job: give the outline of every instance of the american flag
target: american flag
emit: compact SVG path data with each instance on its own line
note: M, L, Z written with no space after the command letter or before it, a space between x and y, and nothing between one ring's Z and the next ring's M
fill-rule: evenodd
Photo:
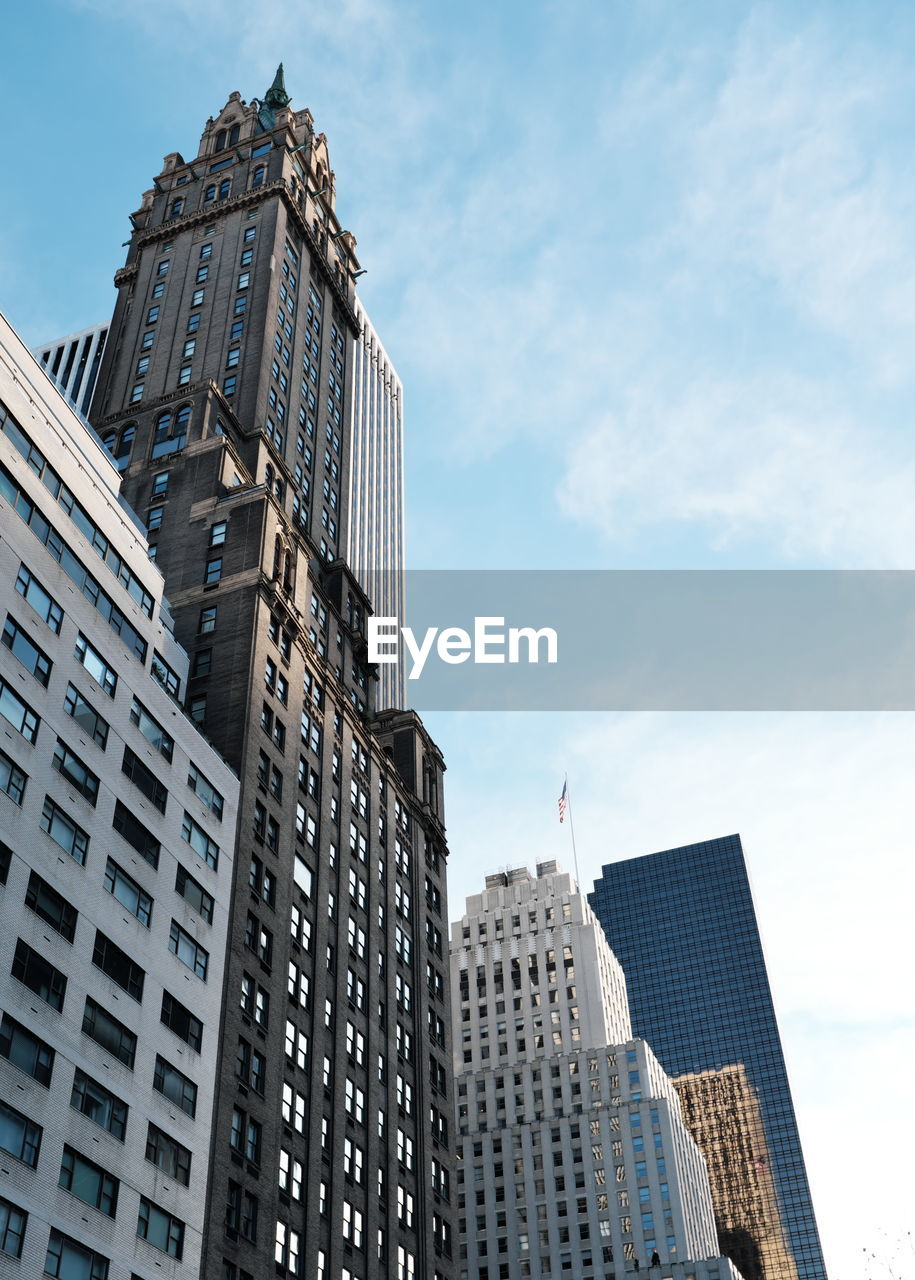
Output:
M567 779L564 783L562 792L558 802L559 812L559 820L561 824L563 823L568 801L567 798Z

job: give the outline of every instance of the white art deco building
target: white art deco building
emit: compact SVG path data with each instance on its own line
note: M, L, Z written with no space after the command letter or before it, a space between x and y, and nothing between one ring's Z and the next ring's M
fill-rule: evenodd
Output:
M0 315L0 575L7 586L0 626L0 1275L112 1280L159 1276L175 1279L199 1275L213 1103L239 781L180 709L189 660L174 639L161 574L147 556L146 535L118 498L118 471Z
M682 1120L676 1091L645 1042L632 1038L624 975L591 909L569 874L551 862L538 865L536 878L525 869L487 876L485 892L468 898L464 918L452 927L453 1040L457 1078L458 1180L463 1280L518 1280L522 1277L569 1277L575 1280L616 1280L645 1269L653 1280L732 1280L739 1275L718 1248L705 1163Z

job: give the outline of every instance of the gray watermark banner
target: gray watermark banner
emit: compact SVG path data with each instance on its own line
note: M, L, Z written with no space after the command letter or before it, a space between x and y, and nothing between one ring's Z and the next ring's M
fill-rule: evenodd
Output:
M369 632L369 661L400 663L406 676L407 703L418 711L475 710L859 711L915 710L915 571L498 571L409 571L398 584L406 601L406 618L374 618Z

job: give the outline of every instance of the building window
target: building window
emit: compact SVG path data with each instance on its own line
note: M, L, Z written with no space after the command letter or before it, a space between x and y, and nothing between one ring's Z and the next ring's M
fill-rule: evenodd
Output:
M31 871L24 904L48 924L68 942L73 942L78 916L78 912L67 899L42 878L37 872Z
M208 559L206 563L204 583L210 585L220 582L222 574L223 557L219 556Z
M200 312L196 312L190 315L189 315L186 328L186 333L195 333L199 330L200 322Z
M17 659L45 688L48 684L52 667L51 660L11 615L7 615L7 619L2 635L2 642L13 654Z
M41 719L26 702L20 698L13 687L0 679L0 714L32 745L36 740Z
M235 394L237 383L237 375L232 374L225 377L223 384L223 392L226 397L230 397Z
M16 583L16 590L55 634L59 634L63 619L63 611L39 582L23 564L18 572Z
M132 960L130 956L97 929L93 953L93 963L139 1003L142 999L145 976L145 971Z
M208 264L204 263L198 267L196 274L196 283L201 284L205 282L208 278L209 270Z
M185 365L180 368L177 383L178 386L184 386L189 384L191 380L192 366L189 365Z
M163 497L167 495L169 478L169 472L165 471L154 475L151 493L151 497Z
M147 313L146 320L146 324L154 324L157 322L160 308L156 305L149 308Z
M175 1216L156 1205L143 1195L140 1200L136 1234L158 1249L179 1260L183 1257L183 1248L185 1224Z
M210 867L215 870L218 864L219 852L219 847L189 814L185 811L182 829L182 835L202 860Z
M105 693L113 699L117 686L118 675L83 635L79 633L74 651L74 655Z
M208 968L209 954L200 944L173 919L170 932L169 948L178 958L202 980L206 981Z
M183 197L176 197L172 202L170 212L170 217L175 218L181 215L183 211L185 202Z
M250 282L250 272L241 272L238 277L237 287L239 290L248 289Z
M198 1053L202 1046L203 1024L189 1009L168 992L164 990L162 1002L160 1019L163 1024Z
M189 1186L192 1156L191 1151L150 1122L148 1126L145 1158L168 1176L173 1178L185 1186Z
M251 184L252 188L258 188L264 184L266 173L266 166L262 165L257 165L253 171Z
M51 797L46 796L41 818L41 827L53 840L81 865L85 862L89 844L89 835L71 819L65 811L59 807Z
M122 771L151 803L162 813L166 813L168 791L158 777L132 750L129 746L125 746L122 764Z
M140 731L149 744L163 756L167 761L171 762L173 754L174 743L171 737L135 696L131 704L130 720Z
M206 923L212 923L214 906L214 899L186 869L179 864L176 873L176 892L187 901Z
M50 1232L44 1269L44 1273L59 1280L108 1280L109 1260L102 1255L85 1247L53 1227Z
M82 1031L132 1070L134 1066L137 1042L137 1036L109 1013L91 997L87 997L82 1026Z
M191 1116L196 1116L197 1085L185 1075L157 1054L154 1076L153 1087Z
M75 1073L73 1087L70 1100L70 1106L107 1131L120 1142L124 1140L128 1111L128 1107L110 1091L77 1068Z
M108 856L104 881L106 890L110 893L142 924L148 928L150 926L153 906L153 899L139 884L112 859Z
M112 824L113 828L154 868L158 867L160 844L154 835L117 799Z
M193 292L191 300L191 308L197 308L199 307L204 303L205 291L202 287Z
M157 418L150 457L152 461L173 454L182 450L185 445L191 410L189 405L184 405L173 415L171 411L164 411Z
M87 1159L69 1145L64 1145L58 1185L92 1207L112 1218L116 1216L119 1182L100 1166Z
M234 368L239 364L240 354L240 348L236 346L229 349L226 360L226 368Z
M0 1054L18 1068L26 1073L46 1088L50 1086L55 1058L55 1050L35 1035L32 1031L19 1023L8 1014L4 1012L0 1026Z
M27 780L27 776L6 753L0 750L0 789L17 805L22 806Z
M194 679L210 675L212 664L212 649L199 650L194 656L193 665L191 675Z
M217 818L221 821L224 805L224 797L200 771L194 763L190 761L187 781L188 785Z
M196 694L190 698L188 705L188 714L193 723L199 727L205 724L207 699L206 694Z
M11 971L15 978L58 1012L63 1009L67 985L67 978L38 952L34 950L22 940L18 938Z
M17 1258L21 1256L22 1245L28 1218L28 1214L17 1206L4 1198L0 1197L0 1251L13 1258Z

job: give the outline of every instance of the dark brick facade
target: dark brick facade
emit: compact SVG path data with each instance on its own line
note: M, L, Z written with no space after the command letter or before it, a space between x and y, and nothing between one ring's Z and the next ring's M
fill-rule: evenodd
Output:
M338 555L346 513L348 369L353 337L353 240L337 223L326 143L307 112L292 113L275 87L262 104L245 105L236 94L205 131L194 161L170 154L137 214L93 407L93 424L119 458L125 498L147 523L172 607L177 637L193 655L186 699L189 712L242 777L241 819L222 1035L223 1048L210 1172L206 1275L218 1280L288 1274L324 1278L452 1278L451 1063L441 755L412 712L374 713L374 672L366 665L365 624L370 605Z

